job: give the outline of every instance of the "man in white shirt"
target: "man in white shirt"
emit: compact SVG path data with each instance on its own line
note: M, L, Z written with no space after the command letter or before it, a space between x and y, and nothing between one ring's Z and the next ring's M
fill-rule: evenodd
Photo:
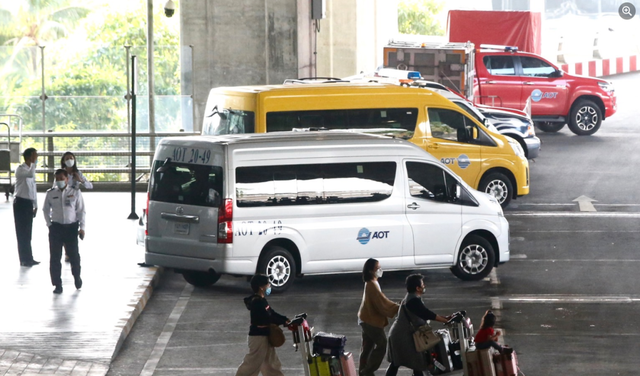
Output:
M79 189L68 186L68 172L62 169L55 171L55 187L48 190L46 196L43 210L46 223L49 228L50 258L50 270L52 285L56 286L53 292L58 295L63 292L61 277L61 259L63 246L65 247L70 261L72 274L74 278L75 286L79 290L82 286L82 281L80 277L80 257L78 247L78 236L83 240L85 232L85 208L81 192Z
M35 176L36 163L38 155L36 149L32 148L27 148L23 153L24 163L17 167L15 174L16 181L15 185L13 209L19 256L21 266L30 267L41 263L33 259L31 244L33 219L37 211L37 194Z

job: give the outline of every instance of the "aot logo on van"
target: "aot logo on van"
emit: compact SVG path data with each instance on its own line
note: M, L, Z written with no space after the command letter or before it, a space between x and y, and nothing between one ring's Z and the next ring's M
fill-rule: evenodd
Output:
M363 228L359 230L358 234L357 239L361 244L365 245L372 239L387 239L390 231L376 231L372 232L367 229L368 228Z
M457 163L460 168L462 169L466 169L471 163L470 159L467 155L463 154L455 158L441 158L441 163L445 164L446 165L454 165Z
M534 89L531 94L531 98L533 102L538 102L542 99L545 98L552 99L556 99L558 93L556 92L543 92L538 89Z

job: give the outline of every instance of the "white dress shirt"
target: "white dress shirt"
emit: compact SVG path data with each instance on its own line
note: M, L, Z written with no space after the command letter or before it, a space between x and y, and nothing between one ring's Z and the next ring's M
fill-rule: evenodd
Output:
M81 183L87 189L93 189L93 187L92 183L85 178L83 174L79 171L78 170L78 174L80 177L79 181L76 181L73 174L69 174L68 177L68 186L72 187L73 188L79 189ZM55 181L54 184L55 186Z
M63 224L70 224L78 222L80 231L85 229L85 208L82 196L81 191L68 186L62 190L56 187L49 189L47 192L43 208L44 215L47 226L51 226L52 222Z
M32 200L34 209L37 209L37 194L35 178L36 163L32 163L29 167L25 162L16 168L15 177L16 179L14 196L26 199Z

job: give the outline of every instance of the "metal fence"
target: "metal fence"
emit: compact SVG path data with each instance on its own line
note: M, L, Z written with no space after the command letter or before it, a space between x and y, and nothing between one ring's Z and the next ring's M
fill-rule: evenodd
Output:
M93 182L130 182L131 162L131 120L135 116L137 133L136 148L136 169L141 179L149 169L150 159L159 140L165 137L193 134L193 89L191 47L156 46L154 56L154 122L150 122L146 59L146 46L86 46L81 63L68 64L74 58L69 55L83 49L74 46L72 51L69 46L43 46L18 49L14 47L0 47L0 77L6 84L0 95L0 122L8 125L0 127L0 149L12 148L11 159L14 171L22 159L18 154L30 146L36 148L40 154L37 171L38 182L52 182L52 172L60 166L60 158L65 151L72 151L77 157L78 167ZM136 74L136 114L131 114L131 74ZM140 61L135 72L131 72L129 58L132 54L138 56Z

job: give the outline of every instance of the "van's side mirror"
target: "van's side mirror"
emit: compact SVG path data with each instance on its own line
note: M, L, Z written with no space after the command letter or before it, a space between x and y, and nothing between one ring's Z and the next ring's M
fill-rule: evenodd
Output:
M472 128L472 139L475 140L478 138L478 130L475 126L473 127Z
M458 200L460 199L462 193L462 189L460 185L458 184L456 184L455 187L455 199Z

